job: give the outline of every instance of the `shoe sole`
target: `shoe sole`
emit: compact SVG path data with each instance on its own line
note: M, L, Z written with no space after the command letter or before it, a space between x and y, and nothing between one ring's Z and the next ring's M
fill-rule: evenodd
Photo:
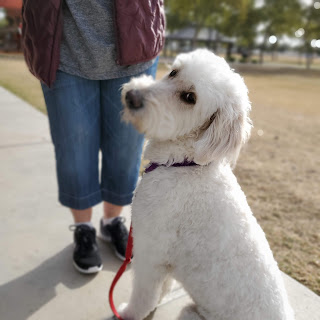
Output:
M99 238L105 242L110 243L112 246L116 256L122 261L125 261L126 260L125 256L120 255L113 244L111 240L111 237L108 237L104 235L100 232L98 236Z
M78 266L74 260L73 262L73 266L74 264L75 269L81 273L86 274L92 274L97 273L102 270L103 266L102 264L99 268L99 266L90 267L89 269L83 269Z

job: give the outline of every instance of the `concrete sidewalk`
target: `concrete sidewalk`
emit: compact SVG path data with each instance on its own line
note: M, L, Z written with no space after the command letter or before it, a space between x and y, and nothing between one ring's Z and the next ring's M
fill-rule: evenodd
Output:
M72 249L72 235L67 226L73 222L67 209L58 204L53 147L50 140L47 118L29 105L0 87L0 158L1 164L0 187L1 200L0 205L1 214L0 249L0 320L46 319L78 319L112 319L112 314L108 304L108 290L115 273L120 266L120 262L106 244L99 242L104 263L104 270L95 276L83 276L75 271L71 263ZM284 277L292 305L296 312L296 320L320 320L320 298L312 292L284 274ZM191 299L178 286L150 318L156 320L175 319L181 309ZM128 300L131 290L131 272L129 268L115 289L115 305ZM94 223L97 227L102 210L100 205L94 209ZM127 224L130 218L130 208L126 208Z

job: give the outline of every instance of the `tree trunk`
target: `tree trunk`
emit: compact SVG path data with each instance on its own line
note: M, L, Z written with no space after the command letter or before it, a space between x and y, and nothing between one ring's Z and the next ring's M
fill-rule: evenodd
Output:
M264 38L260 48L259 61L260 64L263 64L264 60L264 53L266 46L266 44L268 36L269 33L267 31L264 36Z
M226 56L227 60L230 60L231 58L231 56L233 45L232 43L228 43L227 46L226 52Z
M302 52L298 52L298 64L301 65L303 64L303 53Z
M195 30L193 38L191 44L191 48L192 50L196 48L197 44L198 35L200 31L200 27L198 26L194 28L196 29Z
M168 41L169 40L165 40L163 52L164 57L167 57Z
M264 50L261 46L259 56L259 63L262 64L263 64L264 60Z
M306 69L308 69L308 71L311 67L312 60L312 56L311 53L307 52L306 55Z

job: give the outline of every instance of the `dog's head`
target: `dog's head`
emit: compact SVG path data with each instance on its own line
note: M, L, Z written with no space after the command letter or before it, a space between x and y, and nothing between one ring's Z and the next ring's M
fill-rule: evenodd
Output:
M242 78L230 68L224 59L207 50L201 49L187 54L180 54L174 61L171 72L159 81L155 81L150 77L145 76L134 78L128 83L124 85L122 92L122 101L125 107L123 116L124 120L132 123L140 132L145 133L147 137L160 140L172 140L185 137L194 137L194 148L195 152L194 161L199 164L206 164L212 161L219 161L225 159L233 165L236 161L241 147L249 136L251 128L251 122L248 116L251 107L248 98L248 91Z

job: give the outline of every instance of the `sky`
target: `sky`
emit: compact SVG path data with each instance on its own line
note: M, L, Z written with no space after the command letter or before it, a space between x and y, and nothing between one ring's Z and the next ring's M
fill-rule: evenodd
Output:
M298 0L302 3L308 5L312 4L314 1L315 0ZM269 1L267 0L256 0L256 6L258 7L262 5L265 1Z

